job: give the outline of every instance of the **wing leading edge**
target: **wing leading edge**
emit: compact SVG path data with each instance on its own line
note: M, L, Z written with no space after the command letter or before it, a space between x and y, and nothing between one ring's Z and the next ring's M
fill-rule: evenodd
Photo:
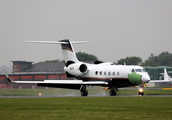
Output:
M79 89L81 85L91 85L95 86L96 85L101 86L109 84L107 83L109 82L99 81L90 81L74 80L52 80L36 81L13 81L9 76L5 70L4 71L6 76L9 82L18 83L35 83L39 86L52 87L64 88L68 88Z
M99 81L87 82L80 80L51 80L37 81L12 81L11 79L11 82L18 83L42 83L49 84L47 83L52 84L71 84L86 85L107 85L108 83L107 82Z

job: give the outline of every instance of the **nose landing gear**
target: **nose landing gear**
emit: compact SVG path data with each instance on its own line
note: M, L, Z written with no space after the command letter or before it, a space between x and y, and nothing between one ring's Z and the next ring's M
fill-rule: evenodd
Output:
M145 95L144 94L143 90L144 89L140 88L139 89L138 95L141 96Z

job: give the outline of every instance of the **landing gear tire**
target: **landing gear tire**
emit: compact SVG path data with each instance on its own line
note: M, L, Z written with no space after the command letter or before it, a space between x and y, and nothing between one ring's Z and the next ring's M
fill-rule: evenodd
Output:
M81 96L87 96L88 95L88 91L86 90L82 90L81 92Z
M144 92L142 88L140 86L138 94L139 96L143 96L144 94Z
M139 97L140 96L143 96L144 94L144 92L138 92Z
M112 90L110 90L110 96L116 96L116 91Z
M88 91L86 89L85 91L85 96L87 96L88 95Z

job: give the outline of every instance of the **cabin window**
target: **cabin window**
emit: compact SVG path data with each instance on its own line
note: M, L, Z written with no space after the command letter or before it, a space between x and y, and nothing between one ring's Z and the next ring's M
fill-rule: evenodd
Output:
M96 71L95 73L97 76L98 72L98 71Z
M117 76L118 75L121 73L117 72Z
M102 75L102 71L101 70L99 74Z
M106 71L105 70L104 75L106 75Z
M115 72L113 72L113 75L115 75Z
M111 75L111 72L108 72L108 75Z
M142 72L142 70L140 69L135 69L136 72Z

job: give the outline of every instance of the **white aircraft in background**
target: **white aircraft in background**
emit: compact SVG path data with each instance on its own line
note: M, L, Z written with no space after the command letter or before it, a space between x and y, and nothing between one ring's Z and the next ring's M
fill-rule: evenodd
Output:
M171 82L172 84L172 79L168 74L166 68L164 68L164 73L160 73L164 76L164 80L150 80L149 83L166 83L164 82L169 83Z
M74 44L79 43L83 43L87 41L70 42L72 41L66 39L65 40L57 41L27 41L29 42L36 43L57 44L61 44L65 65L64 70L66 73L68 78L69 77L73 77L77 79L78 80L54 80L34 81L14 81L10 78L6 72L6 76L10 82L19 83L37 83L37 86L42 86L51 87L62 88L75 89L80 90L81 94L81 96L87 96L88 94L88 90L87 92L86 86L90 85L93 86L97 86L108 87L109 90L110 88L110 96L114 96L116 95L116 91L118 91L118 88L132 86L141 85L150 81L150 78L148 74L143 67L139 66L121 65L114 65L114 63L110 63L110 62L105 63L98 61L97 60L94 64L90 64L83 62L79 61L76 56L75 52L73 48L72 43ZM138 95L142 95L145 93L142 91L138 93L140 94Z

